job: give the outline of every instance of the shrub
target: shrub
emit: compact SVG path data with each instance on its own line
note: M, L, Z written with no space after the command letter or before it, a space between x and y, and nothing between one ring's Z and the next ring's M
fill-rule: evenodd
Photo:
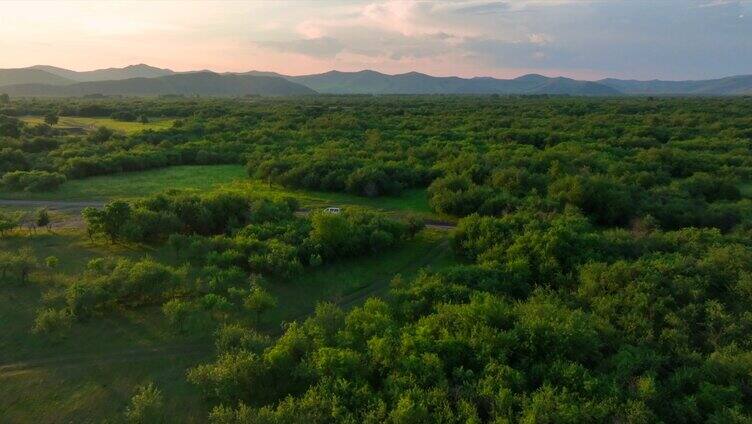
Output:
M53 172L41 171L15 171L4 174L2 180L2 185L4 189L11 191L29 191L33 192L50 191L56 190L66 181L66 177L62 174Z
M161 391L152 383L137 387L136 394L131 398L130 405L126 408L125 417L129 423L140 424L153 424L165 422L163 410L163 399Z
M72 321L72 316L69 311L62 309L53 309L51 308L38 311L32 330L35 333L44 333L48 334L61 332L70 328Z
M45 264L47 268L53 269L57 267L59 263L59 259L57 257L53 256L49 256L45 258Z
M127 122L133 122L137 120L137 116L133 113L128 111L116 111L111 114L110 117L115 120Z
M173 299L162 305L162 311L171 326L179 332L186 332L201 328L208 323L209 317L199 307L196 303L179 299Z

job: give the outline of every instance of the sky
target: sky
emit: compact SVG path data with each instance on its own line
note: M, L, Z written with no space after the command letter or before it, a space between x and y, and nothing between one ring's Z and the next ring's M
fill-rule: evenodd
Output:
M528 73L588 79L609 77L643 79L700 79L752 73L752 0L583 0L347 1L343 0L291 1L26 1L0 0L0 68L12 68L43 64L85 70L143 63L179 71L209 69L215 71L274 71L291 75L370 69L392 74L415 71L436 75L514 77Z

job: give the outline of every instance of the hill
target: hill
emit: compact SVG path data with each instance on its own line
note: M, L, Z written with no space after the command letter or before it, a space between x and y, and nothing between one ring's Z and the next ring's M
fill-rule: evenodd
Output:
M511 79L500 79L489 77L462 78L454 76L438 77L416 72L391 75L371 70L352 72L333 71L317 74L293 76L261 71L215 73L207 70L179 72L142 64L80 72L52 66L42 65L16 69L0 69L0 88L14 95L59 96L97 94L145 95L168 94L238 95L247 94L303 94L302 86L308 88L307 93L348 94L487 94L612 96L621 95L739 95L752 94L752 74L705 80L674 81L654 80L645 81L608 78L597 81L590 81L530 74ZM270 80L257 80L253 78L273 78ZM296 85L283 84L284 79ZM83 83L101 83L101 85L87 85ZM159 81L142 81L153 78Z
M610 78L597 81L599 83L620 91L625 94L646 95L747 95L752 94L752 75L742 75L708 80L672 81L656 80L645 81L633 80L623 80Z
M24 84L37 84L60 85L73 84L75 81L41 70L35 69L23 68L21 69L0 69L0 87L9 85Z
M326 73L285 78L304 85L321 93L344 94L560 94L583 95L620 95L618 90L595 82L581 81L561 77L551 78L540 75L527 75L511 80L507 80L483 77L469 79L456 77L437 77L415 72L393 75L389 75L369 70L355 72L330 71Z
M101 81L112 80L119 80L135 78L151 78L170 75L176 73L171 70L158 68L143 64L132 65L121 68L111 68L88 71L75 71L57 67L45 65L37 65L26 69L40 70L77 82Z
M287 95L316 94L311 89L279 77L228 74L222 75L210 72L177 74L153 78L134 78L122 80L77 83L65 86L58 86L47 84L28 84L14 85L3 87L3 91L13 96L79 96L96 94L109 95L138 96L177 95L230 96L257 95Z

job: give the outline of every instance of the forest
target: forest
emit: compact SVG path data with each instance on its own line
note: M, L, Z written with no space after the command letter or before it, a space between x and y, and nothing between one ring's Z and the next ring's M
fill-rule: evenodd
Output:
M312 97L214 99L188 96L28 99L0 96L0 324L8 326L0 343L0 412L13 422L44 421L56 413L72 422L210 422L215 424L286 423L570 423L593 422L739 423L752 421L752 108L750 97L652 97L323 95ZM166 177L148 191L138 178L183 169L195 179ZM66 198L73 188L100 184L103 196ZM81 357L97 372L70 371ZM63 126L63 119L87 119L87 126ZM50 390L37 393L30 381L43 382Z

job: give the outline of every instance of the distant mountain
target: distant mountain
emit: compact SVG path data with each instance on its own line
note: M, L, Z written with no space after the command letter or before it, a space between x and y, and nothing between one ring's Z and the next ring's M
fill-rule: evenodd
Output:
M597 82L599 83L608 86L625 94L645 95L752 95L752 75L743 75L709 80L679 81L666 81L658 80L642 81L636 80L604 79Z
M0 69L0 87L7 85L22 84L38 84L61 85L74 83L74 81L42 70L25 68L23 69Z
M389 75L369 70L357 72L347 72L331 71L323 74L289 77L285 78L304 85L321 93L344 94L508 94L560 94L583 95L618 95L620 91L595 82L581 81L561 77L553 78L532 74L509 80L481 77L468 79L456 77L437 77L415 72L393 75Z
M62 86L58 86L47 84L25 84L5 86L0 88L4 92L14 96L79 96L95 94L133 96L178 95L227 96L260 95L286 95L315 94L315 90L279 77L226 74L222 75L210 72L195 72L151 78L133 78L129 79L78 83Z
M252 70L254 71L250 71L241 73L236 73L228 72L228 74L246 75L263 76L269 76L282 77L287 79L294 78L285 75L274 72L264 71L258 71Z
M752 95L752 75L735 76L717 79L692 81L626 80L609 78L597 81L588 81L531 74L512 79L499 79L488 77L463 78L457 77L437 77L415 72L391 75L369 70L354 72L329 71L325 73L299 76L289 76L273 72L255 71L240 73L216 73L209 71L176 72L143 64L79 72L52 66L42 65L16 69L0 69L0 91L15 95L36 96L60 96L94 94L147 95L170 94L193 94L217 96L228 96L250 94L266 94L271 95L324 93L331 94L536 94L594 96L645 95Z
M127 66L123 68L111 68L88 71L74 71L58 67L43 65L36 65L26 69L42 70L76 82L119 80L135 78L151 78L165 76L174 74L173 70L158 68L143 64Z

